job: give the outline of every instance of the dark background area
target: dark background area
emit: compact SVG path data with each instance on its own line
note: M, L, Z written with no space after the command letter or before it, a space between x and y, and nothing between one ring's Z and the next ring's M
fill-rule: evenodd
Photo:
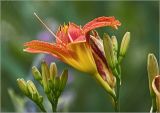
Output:
M150 52L155 54L158 60L159 58L159 2L157 1L130 2L124 1L117 2L117 1L109 2L111 1L100 1L102 2L94 1L82 2L78 1L62 2L51 1L41 2L36 2L26 1L20 2L2 1L1 4L1 63L1 110L7 112L16 110L14 107L10 97L9 97L7 89L12 88L16 94L22 96L22 94L19 90L16 83L16 79L19 78L32 79L30 72L32 66L36 60L38 63L37 57L38 55L34 54L30 54L23 52L23 43L27 41L33 40L44 36L41 36L43 32L46 32L46 30L36 19L33 14L35 11L56 33L57 26L64 23L68 23L69 21L74 22L79 25L83 25L93 19L99 16L115 16L123 25L117 30L110 28L105 27L98 30L101 36L105 32L111 35L116 35L120 43L123 36L127 31L131 32L131 41L129 49L125 59L124 60L122 66L122 86L120 94L121 106L121 111L126 112L132 111L135 112L149 112L151 105L151 99L149 94L147 72L147 56ZM68 111L73 111L82 112L84 111L89 112L96 111L94 112L102 111L113 111L109 96L105 92L101 87L99 87L92 77L80 72L73 69L69 67L71 73L73 78L72 82L67 88L74 92L74 99L70 106L68 107ZM59 68L62 69L68 66L56 60ZM50 40L53 40L52 36L50 36Z

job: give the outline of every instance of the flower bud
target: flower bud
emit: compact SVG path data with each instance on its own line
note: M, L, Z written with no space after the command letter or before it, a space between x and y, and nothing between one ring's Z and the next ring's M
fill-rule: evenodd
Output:
M66 68L62 73L60 77L61 85L60 86L60 90L63 91L63 90L66 85L68 77L68 70Z
M160 75L159 75L155 76L155 77L152 82L152 86L153 90L156 95L156 100L157 112L160 112Z
M38 69L34 66L32 68L32 73L35 79L38 80L42 80L41 74Z
M54 81L54 85L55 91L58 91L60 87L60 77L58 76L59 77L55 77Z
M152 86L152 82L155 76L159 74L158 62L157 61L156 56L155 58L154 54L149 54L148 56L148 60L147 64L148 62L147 66L148 74L149 82L149 86L151 95L153 95Z
M117 53L118 49L118 42L116 36L112 36L111 38L113 46L113 50Z
M47 65L45 61L42 61L41 65L42 75L42 82L44 89L45 93L49 93L50 91L48 80L51 78L49 78L50 74L49 76L49 70Z
M113 50L113 46L111 38L108 36L110 35L104 34L103 38L103 42L105 54L106 60L109 65L111 69L115 68L116 64L116 61Z
M31 80L28 80L27 83L27 87L29 91L30 94L33 95L31 94L36 94L37 93L38 95L38 92L35 85L34 84Z
M129 45L130 39L130 32L126 32L124 36L123 37L120 48L119 56L118 61L119 59L119 63L120 63L125 55Z
M23 78L19 79L21 78L18 78L17 81L19 87L22 92L27 96L29 95L29 92L27 88L27 85Z
M57 74L57 68L56 64L52 62L50 65L50 77L53 82L54 80L54 79Z

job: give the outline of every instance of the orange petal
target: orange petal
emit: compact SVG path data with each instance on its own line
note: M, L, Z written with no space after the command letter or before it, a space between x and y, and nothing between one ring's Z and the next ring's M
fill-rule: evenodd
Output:
M52 55L57 57L62 60L65 59L63 58L68 56L68 54L67 50L65 50L61 47L60 47L57 45L50 43L36 40L32 40L34 41L27 42L23 45L27 47L28 48L24 49L24 51L32 53L43 53L52 54Z
M118 25L119 26L122 24L120 22L113 17L109 17L101 16L103 17L99 17L89 22L85 25L84 25L83 29L86 34L87 32L96 28L107 26L110 26L116 29L118 29Z
M73 23L69 23L68 25L64 25L63 27L61 26L57 32L56 34L58 38L59 37L62 42L66 44L67 44L74 41L75 40L77 40L82 34L83 36L82 29L81 31L80 26L77 26L77 25ZM59 43L58 39L56 42Z

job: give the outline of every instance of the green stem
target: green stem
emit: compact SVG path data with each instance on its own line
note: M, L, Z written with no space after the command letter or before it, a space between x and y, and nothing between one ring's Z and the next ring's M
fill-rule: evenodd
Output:
M41 104L37 104L41 110L42 112L46 112L46 111L43 105Z
M120 111L120 101L119 97L120 91L120 79L118 78L116 78L117 81L116 86L117 84L117 88L116 91L117 89L116 94L115 107L115 111L118 112Z
M153 94L152 97L152 105L153 109L152 107L152 112L156 112L157 111L156 100L155 94Z
M52 104L52 110L53 112L57 112L57 108L58 100L57 98L55 99L54 100L51 104Z

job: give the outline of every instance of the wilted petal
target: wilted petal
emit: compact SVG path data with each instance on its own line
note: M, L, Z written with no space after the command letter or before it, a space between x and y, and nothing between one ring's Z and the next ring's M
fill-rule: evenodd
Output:
M108 85L109 84L111 88L113 88L115 84L115 79L108 65L104 55L104 51L105 50L101 49L101 47L97 41L98 41L98 38L94 38L92 37L90 41L92 41L91 48L92 46L92 53L94 57L94 59L96 63L97 69L100 75L102 76L103 80L107 81Z
M103 17L99 17L89 22L85 25L84 25L83 29L86 34L87 32L96 28L107 26L110 26L116 29L118 29L118 26L122 25L121 24L117 19L116 21L115 17L109 17L101 16Z

